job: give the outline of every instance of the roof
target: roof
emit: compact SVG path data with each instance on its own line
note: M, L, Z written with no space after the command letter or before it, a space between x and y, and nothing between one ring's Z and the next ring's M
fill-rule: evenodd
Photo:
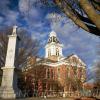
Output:
M33 63L35 64L30 66L30 67L34 66L43 65L55 67L63 65L70 65L80 67L84 67L85 69L85 65L80 59L77 55L73 54L70 55L65 58L64 57L60 59L57 61L46 58L37 58L35 63ZM76 58L76 62L75 62L72 60L71 62L70 58L72 57L75 57Z
M50 62L54 63L58 61L56 61L46 58L44 58L40 60L35 63L41 63Z
M41 64L51 66L58 66L63 64L66 65L66 64L69 65L80 67L84 67L85 69L86 64L76 55L74 54L69 55L68 57L61 59L60 59L57 61L52 60L47 58L43 58L36 62L35 64L37 65ZM71 57L75 57L75 59L76 57L75 62L71 59ZM71 60L72 60L72 61L71 62Z
M76 54L72 54L68 56L64 59L66 60L70 60L73 56L74 57L79 60L79 61L82 65L86 66L86 65L83 61L83 60L79 59L81 58L76 55Z

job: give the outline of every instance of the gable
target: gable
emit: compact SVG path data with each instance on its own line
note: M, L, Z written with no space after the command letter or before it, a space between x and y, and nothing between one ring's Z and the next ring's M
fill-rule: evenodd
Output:
M69 63L73 65L77 65L81 67L82 66L86 66L86 65L77 55L73 54L69 56L65 59L69 62Z

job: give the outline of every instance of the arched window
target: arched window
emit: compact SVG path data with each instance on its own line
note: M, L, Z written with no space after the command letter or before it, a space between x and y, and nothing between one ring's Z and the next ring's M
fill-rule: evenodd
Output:
M50 48L48 51L48 57L52 56L51 55Z
M60 49L56 48L56 55L59 56L59 50Z
M53 36L52 38L52 42L55 42L53 40Z

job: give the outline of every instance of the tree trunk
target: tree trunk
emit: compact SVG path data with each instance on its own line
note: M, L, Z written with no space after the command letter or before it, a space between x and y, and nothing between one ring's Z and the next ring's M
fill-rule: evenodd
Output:
M97 12L89 2L88 0L81 0L79 1L81 6L86 13L87 15L96 26L99 30L100 28L100 15L98 14L97 13Z

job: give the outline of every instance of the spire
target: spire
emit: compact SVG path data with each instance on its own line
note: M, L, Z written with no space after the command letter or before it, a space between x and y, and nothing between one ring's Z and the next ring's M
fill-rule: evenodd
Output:
M16 31L18 26L14 25L13 28L12 35L16 34Z
M52 36L56 37L57 36L55 32L53 30L50 34L50 37L54 37Z

